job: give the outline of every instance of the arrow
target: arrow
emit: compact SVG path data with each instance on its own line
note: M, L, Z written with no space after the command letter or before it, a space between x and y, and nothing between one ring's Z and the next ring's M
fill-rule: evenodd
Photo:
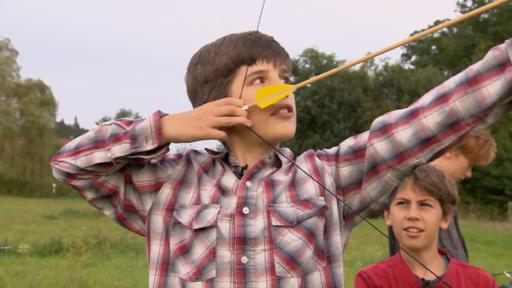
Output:
M353 61L339 66L335 68L296 84L280 84L262 87L256 91L256 96L255 101L242 107L247 111L250 107L257 106L263 109L281 100L298 89L339 72L347 69L375 57L401 46L422 38L444 28L458 23L487 11L505 3L510 0L497 0L493 2L450 20L444 22L428 29L415 34L407 38L372 53L370 53Z

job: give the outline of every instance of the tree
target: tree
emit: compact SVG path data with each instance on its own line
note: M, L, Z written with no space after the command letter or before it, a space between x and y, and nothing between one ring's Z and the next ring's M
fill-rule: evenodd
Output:
M102 123L110 121L114 119L127 118L132 118L134 119L141 118L141 116L138 112L134 112L130 109L120 108L113 117L109 116L105 116L101 117L98 121L95 122L96 125L100 125Z
M6 159L10 158L12 153L11 147L16 146L14 135L18 135L20 133L19 128L15 121L16 107L17 104L12 92L16 84L20 80L19 71L19 67L16 61L18 54L8 39L0 39L0 159Z
M447 76L453 75L461 71L466 67L483 57L484 53L497 43L501 43L512 35L512 5L502 5L502 6L451 27L437 32L433 35L412 43L406 46L404 52L401 56L406 63L416 68L424 68L430 66L438 68ZM492 1L488 0L465 0L457 2L457 11L461 13L466 13L478 7L480 7ZM443 21L439 20L432 23L431 27Z
M42 80L26 79L21 79L17 62L18 53L8 39L0 39L0 170L0 193L25 194L33 194L42 195L51 191L51 184L52 178L49 168L49 160L53 151L55 138L53 133L57 104L49 87Z
M74 123L72 124L66 124L62 118L60 121L56 122L55 129L55 133L58 139L58 140L63 139L70 140L78 136L87 132L87 129L81 127L76 117L74 119Z
M359 117L351 117L355 115L360 115L365 96L369 86L369 77L364 69L354 69L337 74L316 83L310 87L302 88L295 93L297 103L298 121L296 137L286 145L298 153L310 148L320 149L336 145L339 141L353 134L364 130L364 124ZM334 54L326 54L309 47L293 62L293 73L295 77L294 82L300 82L304 80L340 65L344 62L336 59Z

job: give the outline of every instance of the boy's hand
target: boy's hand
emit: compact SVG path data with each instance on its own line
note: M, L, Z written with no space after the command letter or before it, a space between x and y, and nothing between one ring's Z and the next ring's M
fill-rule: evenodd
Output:
M162 144L171 142L176 143L181 143L212 139L221 140L226 140L227 135L224 129L238 125L251 126L251 122L247 117L247 112L242 109L244 103L239 99L229 97L210 102L196 108L190 111L177 114L169 115L165 116L160 119L162 136Z

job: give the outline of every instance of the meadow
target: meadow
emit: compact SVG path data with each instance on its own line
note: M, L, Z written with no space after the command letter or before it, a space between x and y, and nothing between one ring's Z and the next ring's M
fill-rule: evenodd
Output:
M147 287L147 272L144 238L127 231L77 198L38 199L0 196L0 287L130 287ZM471 262L493 273L512 269L512 223L462 219L461 225L470 253ZM347 287L352 287L354 275L362 267L387 257L387 241L364 222L354 230L345 253L345 278ZM380 229L386 229L382 219L372 220ZM504 283L506 279L498 276L499 283Z

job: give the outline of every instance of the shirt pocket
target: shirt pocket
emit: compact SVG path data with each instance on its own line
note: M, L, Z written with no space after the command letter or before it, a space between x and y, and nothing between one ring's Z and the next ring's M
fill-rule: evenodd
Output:
M173 213L173 223L171 229L170 241L171 263L172 271L182 279L188 281L194 281L210 279L215 277L216 273L215 259L216 249L216 226L217 220L220 210L220 206L215 204L205 204L176 207Z
M323 269L326 265L326 257L325 252L326 248L325 235L326 212L328 208L323 197L318 198L303 200L293 203L278 203L269 205L269 211L272 223L272 233L274 249L274 258L276 273L277 277L301 277L315 271Z

